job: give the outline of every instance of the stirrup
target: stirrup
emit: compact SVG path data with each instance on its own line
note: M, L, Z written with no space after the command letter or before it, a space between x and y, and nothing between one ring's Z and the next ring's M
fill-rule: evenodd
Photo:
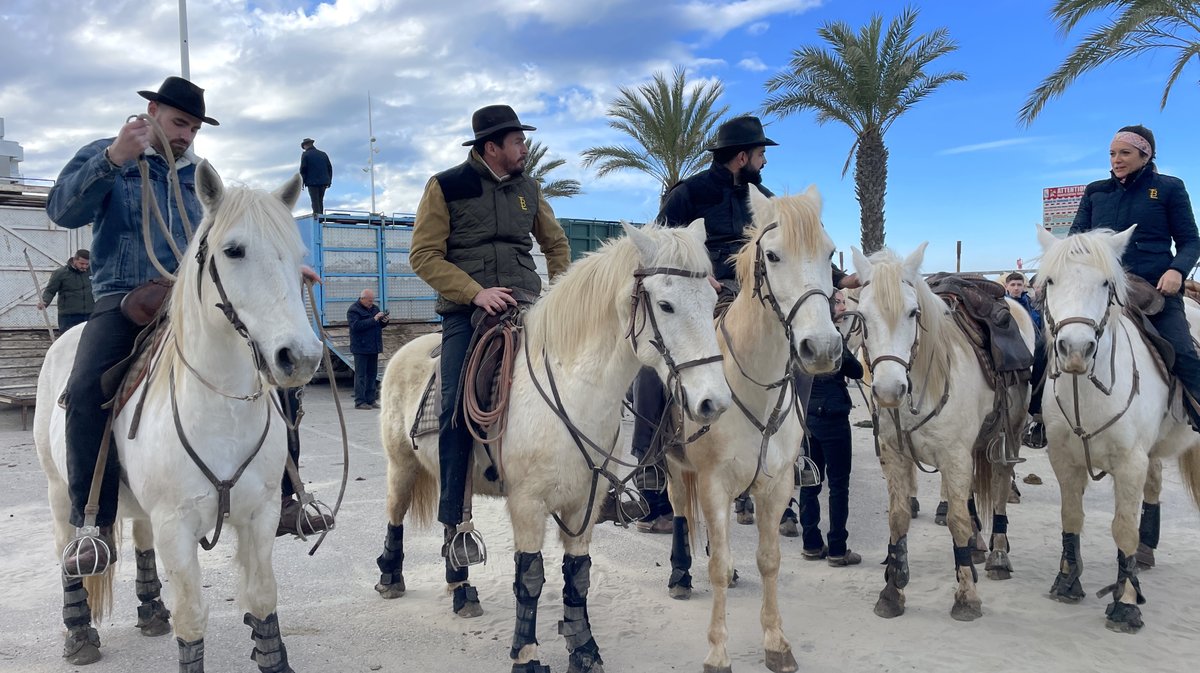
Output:
M617 487L614 491L612 496L615 501L615 510L611 513L611 519L615 525L625 528L648 517L651 509L648 501L642 494L640 488L631 488Z
M637 473L633 476L633 482L637 490L661 492L667 490L667 476L665 471L660 464L652 464L639 466Z
M465 521L457 525L454 535L446 545L446 557L452 567L459 569L474 565L486 563L487 555L486 546L480 533L475 530L472 521Z
M315 534L332 530L337 526L331 507L306 492L300 499L301 505L298 522L300 540L308 541L304 531L306 527Z
M799 472L799 487L813 487L821 485L822 481L819 468L810 456L802 454L799 458L802 463L802 466Z
M1010 444L1007 440L1007 432L1001 432L989 442L986 453L988 460L997 465L1014 465L1026 462L1026 459L1015 455L1010 455L1016 452L1010 452Z
M76 536L64 547L60 560L63 573L68 578L80 578L102 574L110 567L115 559L113 546L97 526L84 526L77 529ZM79 565L80 557L90 553L92 560L91 564Z

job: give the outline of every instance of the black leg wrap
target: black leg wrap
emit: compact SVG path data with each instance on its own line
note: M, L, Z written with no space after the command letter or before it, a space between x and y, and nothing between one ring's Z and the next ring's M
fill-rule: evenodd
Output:
M885 579L887 583L899 589L906 588L910 578L907 547L907 535L900 538L896 543L888 545L888 555L886 560Z
M1102 589L1096 594L1099 598L1111 592L1114 600L1106 607L1107 625L1110 629L1130 633L1138 632L1144 625L1138 605L1143 605L1146 601L1140 589L1140 583L1137 576L1138 568L1136 556L1126 556L1124 552L1118 551L1118 577L1117 582ZM1131 584L1136 594L1136 604L1125 603L1120 600L1126 589L1126 582Z
M1081 586L1082 562L1079 551L1080 545L1080 538L1078 534L1064 533L1062 534L1063 548L1060 564L1060 570L1051 587L1051 596L1057 599L1075 602L1083 598L1085 593Z
M1159 543L1161 518L1160 517L1160 504L1152 504L1144 502L1142 506L1141 518L1139 526L1139 541L1152 549L1156 549Z
M1007 535L1008 519L1007 515L997 514L993 514L992 532L989 544L989 550L995 550L995 539L997 535ZM1010 551L1006 542L1006 547L1002 551L1006 552Z
M580 556L564 555L562 570L564 578L564 619L558 623L558 633L564 637L570 655L568 673L584 673L603 669L596 666L604 664L592 634L587 609L587 596L590 585L591 556Z
M517 603L516 608L517 616L510 656L514 660L525 646L538 644L536 637L536 620L538 603L545 580L543 558L541 552L529 553L515 552L516 576L513 587Z
M453 611L458 613L466 606L470 603L479 604L479 599L477 589L469 584L461 584L454 589L452 593Z
M447 584L453 584L467 581L469 577L468 567L455 567L448 558L445 562L445 578Z
M87 593L81 578L73 578L62 575L63 591L63 621L68 630L73 630L79 627L88 627L91 623L91 613L87 601Z
M676 516L673 520L673 528L672 548L670 556L672 571L667 588L680 586L688 589L692 589L692 577L689 572L692 564L692 555L690 550L689 533L689 527L687 518Z
M179 673L204 673L204 640L203 638L190 642L185 642L180 638L176 638L178 647L179 667L178 669Z
M969 546L960 547L955 545L953 548L956 567L965 567L970 568L972 576L972 581L978 582L978 575L973 562L972 557L973 547Z
M967 500L968 511L974 527L975 531L982 531L983 529L981 521L978 514L976 503L974 497L972 497Z
M166 635L170 629L169 623L170 613L161 600L161 583L158 578L154 549L143 551L136 551L136 568L135 587L140 603L137 609L138 620L136 625L145 635L154 636Z
M395 526L388 524L384 546L384 551L377 559L377 565L381 573L379 584L386 586L390 586L399 582L403 582L402 572L404 557L403 545L404 525Z
M541 664L539 660L534 660L521 664L512 664L511 673L551 673L551 670L549 666Z
M280 635L277 614L273 612L261 621L249 613L244 615L244 623L252 628L252 636L255 646L251 654L251 658L258 666L261 673L292 673L288 663L286 649Z

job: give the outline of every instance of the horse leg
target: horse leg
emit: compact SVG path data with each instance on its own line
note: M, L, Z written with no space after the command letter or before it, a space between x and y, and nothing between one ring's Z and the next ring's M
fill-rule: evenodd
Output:
M974 493L969 493L967 500L967 510L970 518L971 532L969 536L967 545L970 549L973 563L978 564L983 564L986 560L988 548L982 539L983 525L979 515Z
M972 621L982 616L982 603L977 593L976 584L978 578L973 559L975 548L971 543L975 527L969 501L971 479L969 459L966 465L951 464L942 468L942 477L948 498L948 512L947 523L952 536L957 585L951 617L959 621Z
M1110 630L1127 633L1136 633L1144 626L1139 606L1146 601L1140 588L1136 555L1139 534L1137 524L1138 506L1144 491L1147 471L1147 457L1134 448L1128 463L1111 472L1114 490L1115 510L1112 526L1112 534L1118 550L1117 559L1117 581L1099 592L1100 597L1111 592L1113 600L1106 609L1106 625Z
M985 570L989 578L995 580L1006 580L1011 578L1013 570L1009 555L1010 547L1007 535L1008 519L1006 512L1008 497L1014 470L1011 464L993 465L993 476L991 485L993 506L991 534L989 542L989 552L986 559Z
M1062 525L1062 551L1059 570L1050 590L1050 598L1067 603L1077 603L1086 595L1080 581L1083 567L1081 556L1080 534L1084 522L1083 497L1088 481L1086 471L1080 466L1074 465L1051 443L1049 454L1050 462L1060 486L1060 513Z
M539 661L536 628L538 605L545 579L543 557L541 550L544 544L545 530L544 526L547 513L541 503L514 494L509 494L508 507L514 533L514 545L515 579L513 585L516 602L516 618L510 656L513 661L511 673L549 673L550 669Z
M706 475L698 481L700 503L707 526L710 556L708 564L709 575L713 596L708 637L710 649L703 666L704 673L731 673L731 662L726 645L728 638L726 622L726 604L729 585L733 575L731 553L729 542L730 504L733 498L713 477ZM761 520L776 527L778 518L772 520L765 517Z
M464 618L473 618L481 616L483 612L476 588L469 583L469 566L456 566L447 555L444 561L447 591L452 597L452 610L458 616ZM444 532L444 543L448 546L455 533L455 527L445 527Z
M133 538L136 562L135 590L140 603L137 610L138 620L136 625L144 636L156 637L170 633L171 627L169 620L170 614L161 600L161 583L158 577L154 547L153 529L148 519L138 519L133 522Z
M559 535L564 547L562 570L564 581L563 599L564 605L564 616L558 625L558 633L564 637L569 655L568 673L603 673L604 669L598 646L592 634L587 608L587 597L590 586L590 573L592 562L589 554L591 527L580 536L573 538L560 531ZM574 516L563 518L573 530L583 523L582 511ZM596 496L603 496L603 491Z
M400 426L395 416L399 415L388 408L381 422L381 436L387 455L387 494L386 507L388 522L383 552L377 559L377 565L381 573L379 582L373 587L384 599L393 599L403 596L406 590L403 574L403 562L404 520L413 503L415 489L420 488L419 478L423 476L423 467L408 435L408 428ZM396 404L399 400L389 400L389 404Z
M693 580L690 570L692 565L692 557L690 545L689 517L693 515L691 488L685 484L685 478L679 469L672 466L668 470L668 495L674 512L671 550L670 554L671 572L668 583L668 591L671 598L678 600L686 600L691 597Z
M248 522L237 526L238 542L236 560L240 567L239 588L239 603L245 611L244 623L251 628L254 645L251 655L261 673L293 673L288 661L286 648L282 640L276 611L278 598L276 581L272 561L275 527L273 523L279 517L275 506L278 502L278 498L270 498Z
M799 668L789 643L783 632L778 602L778 577L780 565L780 537L778 521L791 495L793 481L791 474L784 474L771 481L771 491L760 495L757 499L760 510L757 517L758 537L757 564L762 578L762 607L760 618L764 634L765 666L775 673L793 673Z
M153 522L156 550L161 557L167 581L172 587L171 613L174 618L174 632L178 646L179 664L179 673L204 673L204 635L207 627L208 609L201 588L201 571L198 559L198 546L195 540L182 535L177 531L194 528L186 522L172 520L167 522L157 521Z
M907 545L907 535L911 522L910 498L916 492L915 467L912 461L902 456L889 445L885 444L881 447L880 464L887 482L889 498L888 519L889 527L888 557L885 561L885 585L874 607L875 614L884 618L893 618L902 615L905 610L905 597L903 591L909 580L909 572Z
M92 613L87 601L88 595L81 578L71 578L60 572L63 591L63 621L67 631L64 643L63 657L73 666L82 666L96 662L101 658L99 634L92 625ZM70 501L66 483L48 468L48 498L54 525L56 552L61 552L73 537L74 528L69 525Z
M1139 543L1137 552L1135 556L1139 566L1147 569L1155 567L1155 551L1159 543L1160 529L1160 499L1162 487L1162 459L1151 458L1149 464L1144 491L1141 515L1139 526Z

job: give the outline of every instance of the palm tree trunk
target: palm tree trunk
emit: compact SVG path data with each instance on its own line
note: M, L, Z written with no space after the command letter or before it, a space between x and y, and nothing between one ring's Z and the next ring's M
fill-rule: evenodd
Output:
M856 197L860 204L861 220L861 242L864 253L869 255L883 248L885 244L884 219L884 203L887 180L887 163L888 153L879 130L875 129L866 132L859 137L859 144L856 155L855 172L855 185Z

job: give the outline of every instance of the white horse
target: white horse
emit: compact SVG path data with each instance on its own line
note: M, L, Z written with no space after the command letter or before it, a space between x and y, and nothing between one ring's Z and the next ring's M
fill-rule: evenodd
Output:
M904 614L905 602L904 589L909 579L907 535L912 517L911 498L915 493L918 462L934 466L941 474L942 491L949 503L948 523L953 540L957 585L951 616L965 622L982 616L970 541L974 531L967 502L973 488L983 512L997 510L996 521L1002 521L1012 468L993 470L985 445L975 446L982 423L993 407L993 394L964 332L957 326L947 304L930 290L920 271L925 249L924 243L903 260L887 248L868 258L854 248L854 263L863 285L858 298L864 333L863 348L872 377L871 388L877 414L880 461L888 485L890 535L885 574L886 584L873 610L886 619ZM1030 316L1019 304L1005 298L1030 353L1034 343L1034 328ZM1019 392L1008 391L1008 406L1022 411L1009 431L1009 437L1018 437L1029 393L1027 384ZM1001 566L1007 565L1007 537L997 526L993 540L994 561Z
M1098 231L1057 239L1038 227L1038 237L1044 251L1039 271L1043 291L1050 363L1043 415L1048 433L1049 458L1060 485L1063 546L1060 569L1049 594L1059 601L1074 603L1082 599L1080 539L1084 516L1082 498L1089 480L1108 474L1112 476L1115 508L1111 531L1117 547L1117 581L1099 594L1113 593L1113 602L1107 607L1107 627L1132 634L1144 625L1138 605L1144 602L1137 575L1139 501L1145 491L1148 502L1156 502L1161 482L1161 460L1177 455L1186 486L1200 507L1200 438L1189 428L1178 395L1155 367L1153 356L1132 322L1122 312L1129 288L1120 260L1135 228L1121 232ZM1191 323L1193 338L1200 336L1196 322Z
M547 515L557 515L564 549L564 620L560 626L570 652L570 672L602 672L602 661L591 633L586 608L592 526L609 483L599 477L606 456L579 438L584 436L610 452L619 431L621 400L640 367L653 367L664 380L678 376L688 403L688 414L709 423L730 405L730 392L719 367L719 353L710 322L717 297L707 279L712 267L705 250L703 221L684 229L626 228L626 235L574 264L524 316L526 349L516 356L504 445L496 457L500 480L489 481L484 468L492 462L478 444L474 453L474 493L506 496L515 542L517 618L511 653L514 673L537 673L549 670L539 662L534 627L544 575L542 553ZM410 508L422 523L428 522L437 500L438 446L436 433L414 443L409 435L427 384L439 363L430 353L440 336L430 334L407 344L389 361L382 386L381 436L388 455L388 538L379 563L383 575L377 589L386 597L402 596L402 522ZM464 580L448 587L455 592L455 611L464 617L481 614L475 590ZM629 300L641 286L645 291L634 308ZM553 384L560 403L547 402ZM574 432L559 414L570 419Z
M133 404L116 418L112 428L124 478L120 491L120 516L132 519L138 570L139 624L149 636L168 632L167 613L159 599L155 559L156 549L171 589L169 600L182 671L203 671L203 643L208 613L202 593L197 545L218 523L218 491L184 449L185 440L218 479L228 480L253 455L229 493L227 524L237 532L236 562L240 569L239 601L254 632L256 659L262 672L290 672L276 621L277 589L271 558L280 506L280 481L286 454L285 425L271 402L275 387L298 387L312 378L322 347L309 324L301 299L301 273L304 251L291 211L301 190L299 175L273 193L242 188L225 189L215 170L205 161L197 167L196 189L206 214L184 256L170 297L169 332L156 353L153 374L133 391L134 402L149 385L136 437L129 439ZM68 381L82 329L68 331L49 349L39 378L35 419L35 444L48 481L58 551L72 539L65 453L65 411L56 404ZM63 576L68 655L74 664L99 660L99 637L91 626L82 583ZM101 612L112 587L112 571L85 579L91 609ZM217 304L222 298L214 281L216 270L227 301L246 328L247 337L240 336ZM259 369L246 342L253 340L263 358ZM261 392L251 402L232 398Z
M797 664L784 633L776 594L780 561L779 520L795 488L793 469L801 450L804 431L794 387L797 366L814 375L833 371L839 364L844 343L831 318L830 296L833 292L830 259L835 246L820 222L821 199L814 186L803 195L768 199L750 189L754 226L747 231L748 242L734 258L740 291L718 323L717 335L724 357L724 372L738 409L725 414L694 442L668 454L669 493L675 514L669 592L677 599L691 596L689 525L698 502L707 525L710 554L708 569L714 596L708 635L710 649L703 668L714 673L731 671L727 649L726 600L733 573L729 534L730 505L737 496L749 491L757 505L758 544L757 561L763 584L761 620L767 668L777 672L797 670ZM683 432L689 437L699 429L695 421L685 420Z

